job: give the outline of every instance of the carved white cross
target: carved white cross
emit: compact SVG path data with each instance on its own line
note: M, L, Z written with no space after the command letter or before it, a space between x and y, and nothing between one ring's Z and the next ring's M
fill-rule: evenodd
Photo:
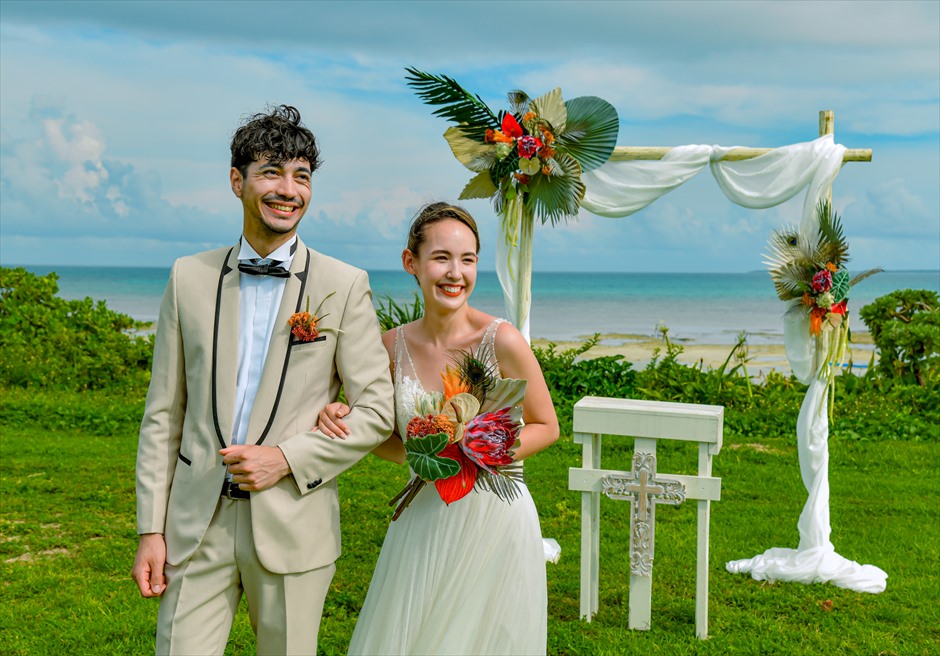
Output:
M683 484L676 480L656 478L656 456L650 453L636 452L634 456L631 477L614 474L606 475L602 482L602 492L612 499L632 501L630 559L631 573L638 576L651 576L654 551L655 511L656 504L679 505L685 500L685 489Z

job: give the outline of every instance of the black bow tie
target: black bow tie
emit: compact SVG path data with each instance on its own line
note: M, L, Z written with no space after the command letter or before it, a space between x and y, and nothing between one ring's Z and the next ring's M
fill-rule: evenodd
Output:
M262 263L265 258L257 258L249 260L240 261L238 268L240 272L250 275L264 276L265 275L280 278L287 278L291 275L286 266L287 261L272 260L267 263ZM296 237L290 246L290 255L293 256L297 249L298 242Z
M285 262L274 260L269 263L263 264L257 264L250 261L240 262L238 266L239 271L244 274L263 276L265 275L280 278L288 278L291 274L284 266Z

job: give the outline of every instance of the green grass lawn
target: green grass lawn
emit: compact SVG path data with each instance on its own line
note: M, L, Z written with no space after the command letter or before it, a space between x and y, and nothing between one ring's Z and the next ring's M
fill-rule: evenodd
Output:
M852 560L877 565L889 574L886 592L876 595L847 591L829 585L769 584L725 572L725 561L750 557L770 547L795 547L798 541L796 523L804 501L794 440L755 437L726 445L714 462L715 475L722 478L722 500L712 505L710 578L710 640L694 638L695 503L657 509L652 628L645 633L628 630L628 504L602 499L600 610L591 624L579 620L580 496L567 490L567 468L580 465L580 448L564 435L557 445L527 462L527 478L542 519L543 535L557 539L564 549L559 564L549 565L549 654L940 654L940 447L937 443L830 441L832 540L838 553ZM129 574L136 546L134 494L136 435L128 432L104 438L77 431L49 431L0 425L0 654L152 654L157 603L139 598ZM325 609L320 636L321 653L344 654L390 517L386 502L405 483L405 471L371 457L341 478L344 550ZM658 468L661 473L694 473L695 455L689 446L660 447ZM244 607L237 619L227 653L254 654L253 638ZM606 440L603 467L628 470L632 447Z

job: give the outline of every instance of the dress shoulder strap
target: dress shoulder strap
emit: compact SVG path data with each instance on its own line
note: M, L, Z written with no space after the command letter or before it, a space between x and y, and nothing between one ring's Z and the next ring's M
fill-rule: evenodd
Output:
M482 349L489 354L490 364L498 367L495 345L497 330L499 325L506 321L501 318L497 318L487 327L480 344Z
M417 373L406 342L404 332L404 324L395 328L396 333L395 340L395 374L396 380L400 380L405 374L404 366L406 362L410 367L410 375L417 380Z

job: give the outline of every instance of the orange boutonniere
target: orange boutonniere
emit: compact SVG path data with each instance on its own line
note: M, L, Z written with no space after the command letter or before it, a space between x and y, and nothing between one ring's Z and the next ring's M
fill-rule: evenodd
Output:
M319 336L318 323L330 314L328 313L321 316L317 316L324 302L336 293L331 291L320 303L311 315L310 310L310 299L307 295L305 311L294 313L288 320L288 324L291 328L291 332L299 341L308 342L316 340Z

